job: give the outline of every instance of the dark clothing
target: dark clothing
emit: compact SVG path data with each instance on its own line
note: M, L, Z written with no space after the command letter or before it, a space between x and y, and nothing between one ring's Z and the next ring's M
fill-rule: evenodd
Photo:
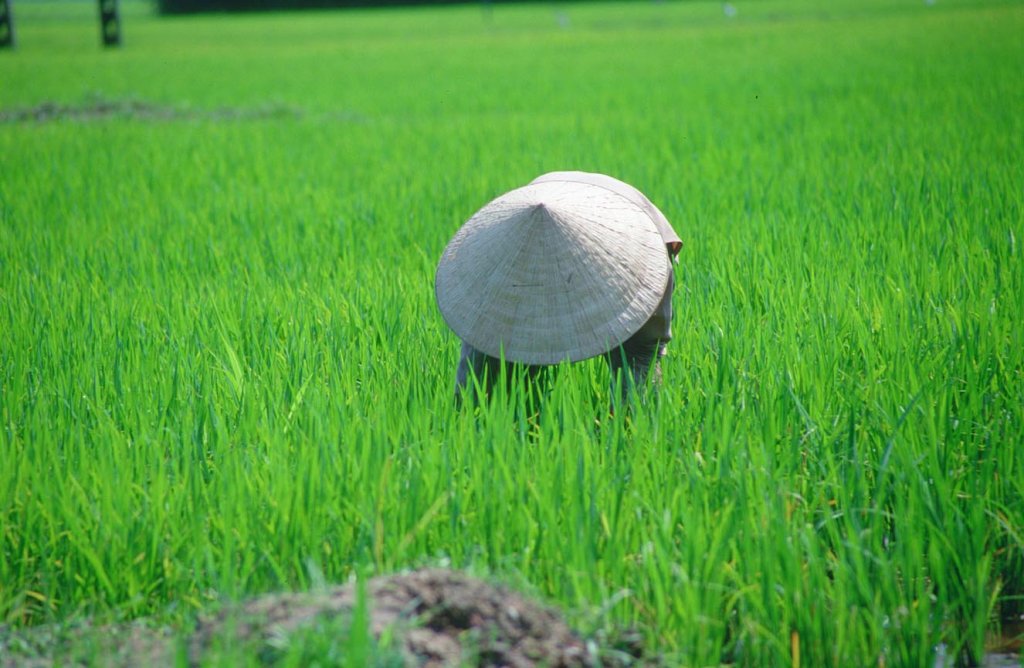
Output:
M621 383L618 399L625 401L631 390L645 387L648 382L654 386L660 385L661 379L660 360L666 353L666 344L671 340L672 296L674 285L674 274L670 272L669 279L664 296L649 320L632 336L620 346L604 354L610 365L613 398L615 396L616 384Z
M650 318L637 332L619 346L603 355L610 365L613 402L625 401L632 390L646 385L649 375L651 384L660 384L661 377L659 360L664 355L667 342L671 340L672 294L674 287L674 277L671 271L663 298ZM483 392L486 396L503 372L501 361L477 350L463 341L456 376L455 388L457 400L469 388L474 376L480 384ZM522 366L527 378L534 379L544 367L532 365L518 365L506 362L504 370L509 381L514 377L516 366Z

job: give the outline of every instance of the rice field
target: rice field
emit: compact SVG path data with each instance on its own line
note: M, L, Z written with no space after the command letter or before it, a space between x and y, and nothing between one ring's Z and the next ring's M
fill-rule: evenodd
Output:
M148 3L124 2L124 48L103 52L92 2L14 0L17 49L0 53L0 619L13 632L84 618L119 621L147 618L177 629L226 600L426 566L450 566L497 579L562 608L582 634L634 627L673 666L922 666L979 662L1024 615L1024 40L1024 3L1000 0L776 0L548 3L159 18ZM481 407L456 409L451 395L458 345L433 303L433 271L447 239L482 204L548 170L606 172L639 187L662 209L685 241L676 270L674 333L658 397L629 414L608 415L608 373L601 359L560 368L534 413L519 387Z

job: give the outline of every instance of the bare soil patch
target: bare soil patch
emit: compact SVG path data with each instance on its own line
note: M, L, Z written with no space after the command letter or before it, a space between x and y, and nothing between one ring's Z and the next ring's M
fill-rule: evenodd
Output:
M35 630L35 634L16 636L0 631L0 666L94 665L128 666L133 665L172 665L183 660L198 667L226 647L245 647L267 665L273 665L290 638L302 643L317 642L309 633L331 633L343 627L323 622L342 619L347 625L363 611L366 616L362 621L373 640L389 639L389 665L435 668L472 665L489 667L528 668L543 666L552 668L650 666L660 663L644 655L638 640L624 633L616 642L590 643L572 630L558 612L507 588L444 569L429 569L371 579L361 589L352 583L312 592L265 595L226 607L216 614L199 619L191 633L180 634L138 622L128 625L86 628L58 633Z
M41 123L64 120L83 122L110 119L134 119L152 121L208 120L219 121L254 120L300 117L302 112L294 108L282 105L269 105L251 108L225 107L207 110L186 108L137 100L114 100L98 98L75 104L65 104L54 102L43 102L33 106L0 109L0 123L21 123L30 122Z

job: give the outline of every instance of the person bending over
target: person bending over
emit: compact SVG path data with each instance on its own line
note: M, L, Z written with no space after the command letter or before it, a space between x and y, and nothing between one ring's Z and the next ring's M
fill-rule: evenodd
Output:
M523 365L531 378L543 368L566 360L574 362L602 355L609 361L614 397L624 401L634 389L662 380L659 362L671 337L673 263L682 243L663 213L637 189L608 175L573 171L547 173L485 205L458 230L441 255L435 278L435 297L444 320L463 342L454 385L458 401L477 382L485 394L504 371L511 379L514 364Z

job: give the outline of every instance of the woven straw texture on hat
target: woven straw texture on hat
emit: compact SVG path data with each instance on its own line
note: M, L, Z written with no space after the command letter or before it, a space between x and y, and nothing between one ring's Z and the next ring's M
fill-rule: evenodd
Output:
M607 352L625 341L647 321L663 297L671 270L665 244L653 221L638 205L607 189L577 182L544 182L518 188L490 202L460 228L444 251L435 276L435 295L444 320L461 339L490 356L530 364L553 364L564 360L579 361Z

